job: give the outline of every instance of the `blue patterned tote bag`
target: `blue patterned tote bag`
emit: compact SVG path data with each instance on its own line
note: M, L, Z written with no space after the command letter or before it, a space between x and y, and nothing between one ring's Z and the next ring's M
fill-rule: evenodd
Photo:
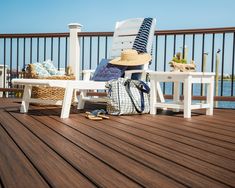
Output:
M138 114L149 113L150 109L149 101L149 97L150 89L147 84L142 81L138 80L133 80L125 78L118 78L120 79L108 81L106 85L108 89L108 97L107 108L107 112L112 115L123 115Z

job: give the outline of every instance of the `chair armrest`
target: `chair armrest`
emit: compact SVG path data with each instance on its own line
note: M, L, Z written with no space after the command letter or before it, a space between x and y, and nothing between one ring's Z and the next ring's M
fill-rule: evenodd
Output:
M82 72L84 76L83 79L83 80L87 81L90 80L92 75L95 71L96 70L83 70Z

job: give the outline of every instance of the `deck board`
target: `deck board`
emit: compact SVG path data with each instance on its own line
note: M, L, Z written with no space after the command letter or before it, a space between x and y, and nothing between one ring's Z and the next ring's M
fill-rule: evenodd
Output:
M71 127L71 120L64 120L69 126L64 127L64 123L59 123L58 121L51 119L48 122L47 119L41 116L40 121L46 121L47 125L55 131L61 134L63 132L63 135L68 139L75 143L87 151L114 168L115 169L123 173L128 177L133 180L144 186L150 187L154 185L162 187L170 187L174 186L177 187L181 187L180 184L165 176L145 166L114 150L103 143L98 142L94 138L80 132ZM64 133L65 129L67 133Z
M52 150L38 138L23 126L7 112L1 112L0 121L3 127L19 146L32 163L47 181L51 186L56 187L62 186L63 187L82 187L80 186L89 187L93 187L93 184L89 181L82 175L73 168L62 158L60 157Z
M148 132L153 133L160 136L165 137L172 140L192 146L195 148L197 148L214 153L221 155L228 158L235 159L235 153L232 151L228 149L216 146L219 140L209 139L213 144L208 143L204 142L207 137L200 136L198 135L192 134L189 132L185 132L181 129L173 129L175 128L169 126L173 125L174 126L175 121L171 122L170 122L168 117L167 123L164 119L158 118L154 120L151 115L146 119L147 115L146 117L139 117L139 119L143 118L144 120L148 120L141 124L140 121L133 117L125 117L125 120L122 120L122 123L125 123L130 126L138 127L138 129L144 130ZM184 126L188 126L184 123L181 127ZM226 143L222 142L224 145L228 143ZM229 146L231 145L230 143Z
M5 151L1 152L0 161L1 166L0 171L1 177L8 186L9 187L32 187L36 184L39 187L49 187L46 182L28 160L27 158L17 146L3 128L1 125L0 130L0 145L1 151Z
M72 109L69 119L59 119L60 108L35 106L31 108L28 114L19 114L19 103L15 103L10 100L5 99L0 108L0 142L1 150L0 157L1 187L29 187L33 184L39 187L144 187L235 187L235 110L216 109L214 117L205 116L203 110L195 111L191 119L184 119L181 112L173 115L169 112L158 115L140 115L116 117L112 116L109 120L97 121L92 121L85 118L85 114Z
M48 117L42 116L35 117L35 116L29 117L31 116L23 116L18 113L11 112L11 114L21 122L25 126L46 143L61 156L78 170L82 171L84 175L92 181L96 182L99 186L106 187L104 186L111 187L115 187L116 182L119 182L119 185L123 187L129 186L137 188L138 184L134 183L126 177L116 171L105 164L101 161L96 159L96 157L92 155L85 150L69 140L53 130L51 128L50 124L53 124L58 127L59 123ZM95 170L90 169L98 169L104 173L99 173ZM61 126L65 126L62 123ZM111 175L112 179L109 178ZM78 134L74 136L79 136ZM62 135L65 136L67 135Z

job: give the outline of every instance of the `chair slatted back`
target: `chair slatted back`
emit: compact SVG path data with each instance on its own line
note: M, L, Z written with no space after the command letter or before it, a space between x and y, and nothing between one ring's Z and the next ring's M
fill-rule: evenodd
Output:
M130 19L119 22L116 23L116 25L114 33L112 45L110 53L110 58L112 59L118 57L120 57L121 51L122 51L126 49L131 49L133 46L134 42L144 18L133 18L135 19ZM156 23L156 19L153 19L149 35L148 39L147 48L147 52L150 53L151 53L152 46L153 42L154 34ZM148 67L147 65L146 68Z

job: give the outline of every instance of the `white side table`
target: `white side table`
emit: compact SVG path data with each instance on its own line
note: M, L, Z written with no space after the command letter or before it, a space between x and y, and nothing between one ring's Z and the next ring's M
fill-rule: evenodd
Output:
M206 108L206 115L213 115L213 109L214 87L214 77L215 73L190 72L150 72L150 82L151 86L150 99L150 114L156 114L157 112L157 108L168 108L177 109L175 110L183 109L184 113L184 118L191 118L191 110L196 109ZM156 85L159 85L160 82L174 82L174 86L173 103L157 102L157 98ZM206 103L204 103L192 104L192 84L194 83L198 83L207 84ZM184 83L183 86L184 91L183 96L184 94L184 99L183 103L179 103L180 101L180 94L179 87L181 82Z

